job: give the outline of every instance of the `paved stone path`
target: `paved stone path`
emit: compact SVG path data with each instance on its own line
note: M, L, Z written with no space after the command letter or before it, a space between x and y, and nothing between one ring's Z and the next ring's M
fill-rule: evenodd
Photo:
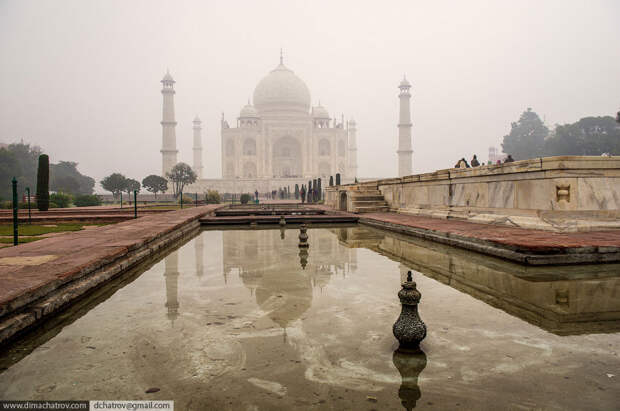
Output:
M48 293L61 285L81 276L81 274L94 266L100 266L117 258L141 246L209 213L220 205L198 206L174 212L153 214L112 225L74 232L69 235L48 238L14 247L0 248L0 317L27 303Z
M536 251L544 251L582 247L607 247L620 249L620 230L567 233L559 233L546 231L467 222L415 216L395 213L369 213L367 214L359 214L360 218L369 219L450 234L503 244L512 248Z

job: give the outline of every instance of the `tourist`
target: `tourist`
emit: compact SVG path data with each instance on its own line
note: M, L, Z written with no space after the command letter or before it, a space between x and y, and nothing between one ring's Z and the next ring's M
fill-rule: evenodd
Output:
M480 166L480 164L478 160L476 155L474 154L472 159L471 161L471 165L472 167L476 167Z
M467 162L464 157L463 158L459 160L455 166L455 168L470 168L470 166Z
M306 193L305 187L303 184L300 191L300 195L302 200L302 205L305 201Z
M516 161L512 158L511 154L508 154L507 158L504 161L504 163L508 163Z
M259 194L257 190L255 190L255 199L257 203L259 199Z

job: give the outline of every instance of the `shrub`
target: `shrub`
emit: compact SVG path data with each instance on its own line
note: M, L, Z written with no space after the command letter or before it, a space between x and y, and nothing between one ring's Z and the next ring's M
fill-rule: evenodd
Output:
M214 190L208 190L206 194L205 195L205 202L208 204L219 204L221 201L221 197L218 191Z
M188 194L184 193L182 197L183 203L184 204L193 204L194 202L194 198ZM177 203L180 204L181 202L181 197L179 194L179 197L177 199Z
M37 174L37 183L36 194L38 209L41 211L47 211L49 207L49 158L47 154L43 154L39 156L39 160Z
M97 195L92 194L94 195L80 195L75 198L73 202L75 206L79 207L94 206L98 206L102 204L102 198Z
M246 193L245 193L240 196L240 203L243 204L247 204L251 199L251 195Z
M71 195L60 192L50 195L50 202L52 202L56 204L58 208L68 208L72 202L72 198Z
M47 207L52 208L60 208L55 202L51 201L49 202L49 206Z

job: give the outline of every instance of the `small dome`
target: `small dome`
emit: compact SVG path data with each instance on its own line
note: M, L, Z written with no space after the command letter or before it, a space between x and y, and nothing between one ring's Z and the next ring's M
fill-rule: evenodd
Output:
M351 118L349 121L349 125L354 126L356 125L356 120L355 122L354 118Z
M313 107L312 112L312 116L313 118L330 119L329 114L327 110L322 106L321 106L319 102L319 106Z
M195 123L200 123L201 121L199 117L197 116L199 115L196 115L193 121Z
M248 103L247 105L246 105L241 109L239 117L242 118L259 118L258 112L257 111L253 106Z
M254 91L253 100L255 105L259 112L272 110L274 109L279 110L286 109L308 113L310 106L310 92L306 85L293 71L289 69L281 63L265 77L259 82Z

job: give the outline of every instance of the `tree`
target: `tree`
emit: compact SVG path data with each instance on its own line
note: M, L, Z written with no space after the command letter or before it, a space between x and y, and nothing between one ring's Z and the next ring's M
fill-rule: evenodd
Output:
M119 173L114 173L102 179L100 183L103 188L107 191L111 192L114 198L118 197L121 192L125 191L127 178L123 175Z
M553 156L562 155L594 155L598 156L604 153L608 153L614 155L620 155L620 130L612 116L606 116L604 117L585 117L572 124L558 125L549 137L545 141L545 155Z
M14 176L18 177L21 173L21 167L15 155L10 151L0 147L0 197L7 198L11 198L12 192L11 180ZM19 184L22 185L22 181L18 180Z
M173 190L175 198L179 196L182 192L185 186L194 183L198 177L188 164L181 162L173 167L170 172L166 173L168 180L172 182L173 186Z
M295 184L295 188L294 195L295 199L298 200L300 195L299 185L297 184Z
M92 194L94 189L95 181L93 178L81 174L77 169L78 163L69 161L60 161L59 163L50 165L50 188L54 191L61 191L76 194Z
M142 180L142 185L146 190L155 194L155 199L158 192L165 193L168 189L168 181L164 178L160 176L152 174L146 177Z
M135 191L139 192L141 187L141 183L134 179L128 178L125 182L125 190L131 198L132 193Z
M37 206L40 211L47 211L49 207L49 157L45 154L41 154L38 161L37 180L36 196L37 200Z
M550 131L547 128L536 113L531 108L527 108L521 115L518 121L511 124L511 129L510 134L504 136L502 146L503 152L507 154L511 154L515 160L522 160L542 156L544 147L544 141Z

